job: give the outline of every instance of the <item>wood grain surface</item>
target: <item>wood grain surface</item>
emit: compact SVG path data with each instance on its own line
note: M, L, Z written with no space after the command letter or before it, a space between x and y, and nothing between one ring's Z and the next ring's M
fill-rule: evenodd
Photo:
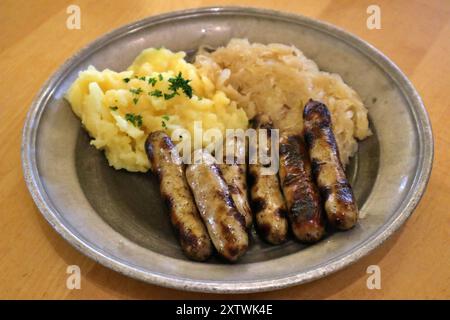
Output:
M202 0L168 1L120 1L38 0L34 1L0 0L0 68L2 75L0 83L0 138L0 298L89 299L103 298L192 299L220 298L349 299L450 298L450 177L450 98L450 0L384 0L356 1L298 0L210 1ZM353 265L326 278L307 284L273 292L232 296L225 296L177 291L146 284L126 277L97 264L74 249L54 231L41 215L32 200L23 181L20 154L21 133L24 120L32 99L48 77L66 60L82 47L107 32L122 25L148 16L175 10L212 5L244 5L269 8L308 16L332 23L349 31L373 44L399 65L421 94L432 121L435 141L435 157L432 175L426 192L414 214L396 234L371 254ZM70 290L66 288L67 265L78 265L82 270L81 290ZM369 30L366 25L366 9L372 3L381 7L381 30ZM380 265L382 280L380 290L369 290L366 285L367 275L366 270L369 265ZM66 29L67 8L71 3L81 7L81 30Z

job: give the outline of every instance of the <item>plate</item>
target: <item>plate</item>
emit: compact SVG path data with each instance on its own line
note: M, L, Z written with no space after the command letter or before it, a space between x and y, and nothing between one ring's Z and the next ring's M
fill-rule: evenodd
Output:
M401 226L413 211L424 191L431 171L433 152L433 137L428 116L417 92L399 68L380 52L364 41L334 26L301 16L260 9L236 7L217 7L181 11L152 17L124 26L96 40L67 61L48 81L34 100L26 120L23 133L22 156L24 176L30 192L40 211L57 232L79 250L99 263L131 277L162 286L195 291L229 293L264 291L300 284L332 273L356 261L378 246ZM321 70L337 73L359 93L369 110L369 118L374 135L360 143L358 152L347 169L363 219L350 231L331 234L317 245L305 246L293 241L280 246L271 246L263 243L253 234L249 252L236 264L227 264L213 259L205 263L191 262L183 256L159 195L158 186L152 175L117 171L109 167L103 154L89 145L89 138L63 96L80 71L93 64L98 69L124 70L144 48L164 46L174 51L183 50L193 54L200 45L223 46L233 37L247 38L252 42L270 43L275 42L295 45L318 64Z

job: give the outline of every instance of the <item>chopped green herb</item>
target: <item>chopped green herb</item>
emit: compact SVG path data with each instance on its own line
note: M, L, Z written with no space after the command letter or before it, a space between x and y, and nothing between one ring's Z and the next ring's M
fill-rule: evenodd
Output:
M118 110L118 107L116 106L110 106L110 108L109 106L110 110L114 111Z
M155 90L148 93L150 94L148 95L158 97L162 97L163 95L161 91L162 90Z
M125 115L125 119L130 122L136 127L141 127L143 123L141 115L136 115L132 113L128 113Z
M142 93L143 90L141 88L137 88L137 89L132 88L128 90L130 91L130 92L134 94L138 94Z
M130 80L130 78L125 78L122 80L126 83L128 83Z
M158 77L161 82L163 79L163 78L162 74L159 74Z
M147 77L143 76L138 79L144 81L147 79L145 78Z
M203 100L203 97L198 97L199 102L200 101Z
M136 104L137 104L137 103L139 99L139 97L135 97L134 99L133 97L133 103Z
M171 118L167 115L165 115L161 117L163 118L163 119L167 121Z
M167 127L167 126L165 122L164 121L160 122L162 123L162 126L165 130Z
M187 80L183 78L181 72L179 72L179 73L175 78L171 78L168 80L170 84L169 89L173 91L173 92L177 92L178 89L182 89L183 92L190 98L192 98L192 87L188 83L192 80Z
M172 99L175 95L179 95L178 94L177 92L173 92L169 94L165 93L164 94L164 99L167 100Z
M154 87L157 81L156 78L152 77L151 76L148 80L148 83L152 85L152 87Z

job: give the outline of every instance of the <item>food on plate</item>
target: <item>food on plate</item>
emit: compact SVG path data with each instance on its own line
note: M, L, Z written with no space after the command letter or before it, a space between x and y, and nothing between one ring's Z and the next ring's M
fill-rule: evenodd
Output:
M249 244L248 236L245 225L245 218L237 209L231 197L229 189L213 156L204 150L199 149L194 152L198 154L198 158L203 160L199 163L189 164L186 169L186 178L193 194L200 214L206 226L213 244L220 255L229 261L235 261L246 252Z
M286 216L286 206L280 188L279 180L277 175L271 175L263 174L263 164L257 163L255 164L249 164L250 193L253 212L255 216L256 226L261 236L268 242L272 244L279 244L286 241L288 232L288 222ZM270 118L266 115L257 115L251 121L254 129L261 130L266 130L269 135L272 128L273 130L273 124ZM255 145L256 149L261 148L265 148L269 153L271 147L270 142L266 141L268 145Z
M248 201L247 192L246 171L246 164L239 164L235 162L230 164L226 163L219 164L219 167L222 173L224 179L227 184L232 198L238 211L244 216L246 228L250 228L252 224L252 213Z
M196 67L184 60L185 52L174 53L164 48L157 49L151 48L143 51L126 71L118 72L107 69L99 72L92 66L81 72L66 94L67 99L76 115L80 118L83 125L93 139L90 144L104 151L110 165L117 169L124 169L135 172L146 172L150 166L144 148L145 139L152 131L163 130L170 135L177 128L187 129L193 136L194 121L201 121L203 129L216 128L223 131L227 128L247 128L248 119L244 111L228 98L225 93L217 89L210 79L198 71ZM210 143L205 139L203 147Z
M339 155L339 148L336 142L333 132L331 128L332 122L331 116L325 104L310 99L304 108L305 139L307 143L312 164L312 171L315 178L324 202L325 209L329 223L338 229L345 230L352 228L355 225L358 218L358 209L354 197L352 189L346 177Z
M296 239L302 242L313 243L323 238L328 224L340 230L350 229L357 223L358 210L351 187L345 175L344 167L357 150L358 141L371 135L368 123L367 110L357 93L344 82L339 75L320 71L314 61L307 59L298 48L280 44L252 44L244 39L233 39L225 46L211 51L205 47L200 48L193 64L186 62L184 52L175 53L163 48L150 48L141 52L126 71L118 72L107 69L99 71L92 66L80 73L66 94L66 98L92 139L90 144L104 151L110 165L116 169L123 169L134 172L145 172L149 169L158 177L161 194L170 212L170 218L186 257L196 261L205 261L212 255L215 248L219 255L229 261L236 262L249 248L249 232L254 224L259 234L266 242L276 245L287 241L290 227ZM269 163L250 161L252 152L274 156ZM245 137L228 139L229 129L238 129ZM223 147L222 152L216 152L216 146ZM273 163L278 170L270 172ZM267 139L261 139L260 133L266 134ZM195 141L200 133L200 142Z
M152 167L152 171L156 174L160 184L160 189L161 195L169 210L171 222L178 236L183 252L191 259L199 261L203 261L209 258L212 253L212 245L206 229L199 214L185 177L184 171L184 167L172 141L168 135L161 131L155 131L150 134L147 139L145 144L145 148Z
M217 89L222 91L246 111L248 118L252 118L259 113L264 113L270 116L274 123L274 127L284 131L302 134L303 126L301 121L304 105L310 98L324 103L329 107L334 125L333 129L339 149L342 163L346 165L349 159L357 150L357 140L362 140L371 134L368 125L367 110L357 93L345 83L338 74L333 74L319 70L315 62L305 57L303 53L295 47L281 44L268 44L250 43L245 39L232 39L227 45L211 52L207 50L201 50L196 57L195 64L201 73L213 81Z
M284 133L280 138L279 153L279 159L280 165L279 170L280 182L287 205L288 211L288 215L293 233L298 240L311 243L319 241L325 235L325 227L322 206L317 188L313 180L311 172L311 163L301 135Z

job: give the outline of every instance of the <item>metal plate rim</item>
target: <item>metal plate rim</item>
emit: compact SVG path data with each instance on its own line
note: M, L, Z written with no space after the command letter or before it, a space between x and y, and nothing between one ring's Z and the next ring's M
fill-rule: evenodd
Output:
M216 293L246 293L273 290L308 282L335 272L355 262L375 249L397 230L413 212L424 192L431 173L434 151L432 130L427 112L419 95L409 80L393 62L377 49L363 40L339 28L327 23L303 16L271 10L246 7L207 7L173 12L146 18L111 31L83 48L63 64L46 82L33 101L24 124L21 150L23 173L29 191L39 210L54 229L65 239L81 252L105 266L128 276L154 284L177 289ZM109 255L93 245L86 242L73 231L66 227L63 220L46 195L39 178L36 163L35 151L36 133L45 102L66 73L86 56L112 40L149 25L158 23L168 19L185 18L189 16L221 14L225 13L267 17L269 16L295 23L301 23L330 34L358 49L369 57L391 76L401 90L411 107L415 118L419 141L419 153L418 168L409 192L394 218L386 227L367 239L354 251L339 257L329 264L297 275L284 277L277 279L252 282L242 282L198 281L170 277L145 271Z

